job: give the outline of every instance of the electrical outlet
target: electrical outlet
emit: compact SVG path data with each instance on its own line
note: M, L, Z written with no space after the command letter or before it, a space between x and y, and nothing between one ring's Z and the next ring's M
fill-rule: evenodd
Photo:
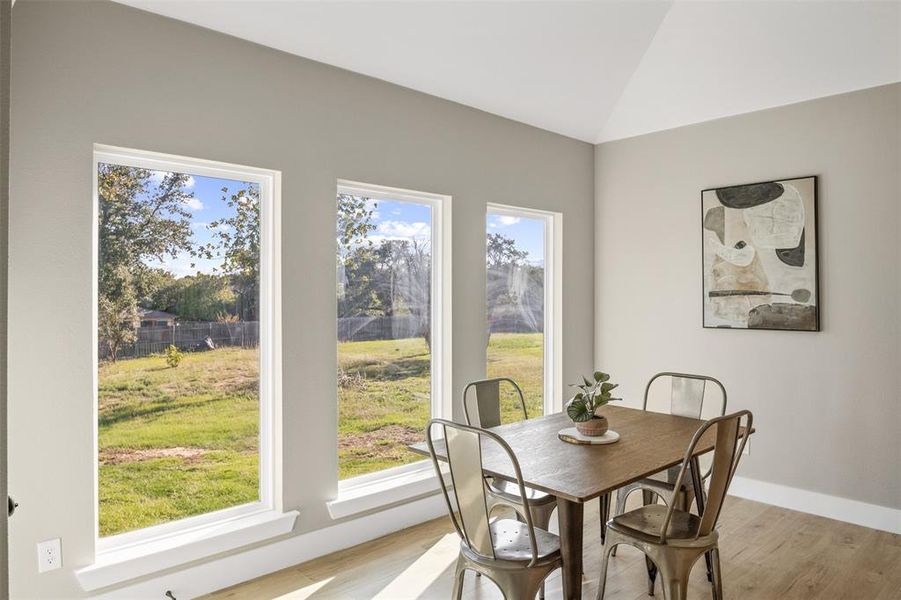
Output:
M37 543L38 568L38 572L41 573L62 568L61 542L60 538L56 538Z

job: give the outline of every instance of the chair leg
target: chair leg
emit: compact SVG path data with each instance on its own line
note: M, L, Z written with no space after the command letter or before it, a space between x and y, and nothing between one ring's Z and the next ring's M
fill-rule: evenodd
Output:
M615 537L610 540L609 545L605 546L601 567L600 577L598 587L597 600L604 600L607 574L610 556L615 552L618 540Z
M614 512L614 517L621 515L625 513L625 508L629 492L628 488L619 488L616 493L616 504ZM611 555L615 557L617 549L614 545Z
M533 600L543 585L544 579L548 573L546 572L542 574L538 572L530 570L524 571L498 571L492 577L495 583L500 587L504 597L508 600Z
M664 596L665 600L687 600L688 578L680 576L670 577L664 577L662 581L664 592Z
M719 550L716 546L710 553L713 565L713 600L723 600L722 579Z
M648 595L653 597L656 577L658 572L658 567L650 557L646 555L645 558L648 577ZM646 506L655 503L655 493L647 490L642 490L643 505ZM670 600L667 595L666 600Z
M462 598L463 588L463 584L466 568L462 556L458 558L455 571L453 592L452 597L455 600L459 600ZM477 572L477 576L481 574Z

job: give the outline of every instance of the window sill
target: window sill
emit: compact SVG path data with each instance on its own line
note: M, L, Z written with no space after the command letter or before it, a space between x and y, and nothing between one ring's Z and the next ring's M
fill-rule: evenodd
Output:
M208 524L123 547L97 553L94 564L76 571L76 576L83 590L92 591L128 581L154 573L289 533L293 528L298 512L293 510L285 513L265 510L256 513Z
M339 493L337 498L327 503L328 510L332 519L344 518L384 507L396 503L439 491L439 482L432 465L430 461L423 461L381 473L362 476L339 483Z

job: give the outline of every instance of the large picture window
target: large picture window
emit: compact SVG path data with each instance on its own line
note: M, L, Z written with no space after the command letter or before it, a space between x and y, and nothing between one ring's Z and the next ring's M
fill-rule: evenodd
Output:
M103 146L95 151L97 271L96 282L97 435L98 451L98 536L103 539L203 515L256 510L271 503L272 326L273 318L272 267L274 173Z
M409 444L423 441L425 426L431 417L443 415L450 395L443 390L450 377L444 361L449 355L449 307L448 292L450 270L443 265L447 257L443 245L448 225L449 197L346 182L340 182L337 197L338 450L339 480L362 475L422 460L406 448Z
M486 373L488 377L509 377L521 387L530 417L542 415L559 409L555 404L558 369L555 336L559 331L556 316L555 253L555 227L560 220L557 214L505 206L489 205L486 222L486 287L488 343ZM506 395L501 398L502 420L506 422L521 419L522 413L512 389L501 387Z

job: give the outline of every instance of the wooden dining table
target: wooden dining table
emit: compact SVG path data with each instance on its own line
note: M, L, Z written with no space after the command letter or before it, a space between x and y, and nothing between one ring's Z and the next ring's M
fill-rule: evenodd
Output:
M545 492L557 497L560 542L563 561L562 573L564 598L580 600L582 583L582 539L584 504L628 484L680 464L683 460L689 443L703 421L690 418L609 405L602 409L610 424L610 429L620 434L618 442L606 445L580 445L564 442L558 438L558 431L573 425L563 412L490 428L508 443L519 461L524 482L527 487ZM511 463L496 443L483 439L482 459L485 475L511 481L516 480ZM714 449L715 429L709 429L697 444L691 470L699 512L703 512L703 497L699 492L702 485L697 457ZM446 460L446 449L442 441L436 439L435 449L438 460ZM427 446L423 443L409 446L416 453L429 455Z

